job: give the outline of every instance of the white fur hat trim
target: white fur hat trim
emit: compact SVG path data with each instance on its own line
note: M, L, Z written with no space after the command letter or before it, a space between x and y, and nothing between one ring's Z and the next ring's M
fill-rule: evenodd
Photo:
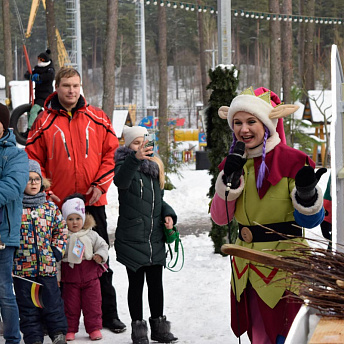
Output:
M258 118L269 130L272 136L276 131L276 127L279 119L271 119L269 116L274 107L266 102L266 101L256 96L243 94L238 96L233 99L229 108L228 113L227 119L230 127L233 129L233 118L236 113L241 111L245 112L250 113Z

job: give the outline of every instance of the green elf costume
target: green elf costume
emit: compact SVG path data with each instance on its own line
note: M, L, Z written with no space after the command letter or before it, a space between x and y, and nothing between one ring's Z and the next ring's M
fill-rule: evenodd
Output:
M233 99L230 107L224 106L219 109L220 117L226 119L232 130L234 126L233 118L237 112L245 112L253 115L264 125L265 135L262 143L250 149L246 149L243 157L232 152L238 140L233 133L233 143L229 155L219 166L220 172L215 185L216 192L211 205L211 217L219 225L227 224L226 201L230 221L234 215L239 224L239 237L235 243L240 246L260 251L268 249L269 253L281 255L280 250L289 250L288 254L293 255L291 248L298 243L307 244L303 236L303 227L312 228L321 223L324 217L322 190L316 185L325 169L314 172L314 162L304 153L286 145L283 127L282 118L294 112L298 108L293 105L282 105L277 95L264 87L255 90L251 87ZM233 330L237 337L247 331L251 342L255 344L283 344L292 322L300 307L300 303L284 296L298 293L298 286L289 280L286 272L271 266L267 266L234 256L232 263L233 271L232 285L231 322ZM228 188L226 184L228 176L232 176L232 187ZM286 235L292 235L293 239L286 240ZM274 230L274 233L260 225Z

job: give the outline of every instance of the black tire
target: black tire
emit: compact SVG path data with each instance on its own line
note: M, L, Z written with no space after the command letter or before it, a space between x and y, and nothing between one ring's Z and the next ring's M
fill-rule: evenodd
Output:
M16 141L20 144L25 146L26 144L26 137L22 135L27 131L28 116L28 112L29 114L31 108L31 104L24 104L19 106L13 110L10 119L10 128L13 128L13 131L16 137Z

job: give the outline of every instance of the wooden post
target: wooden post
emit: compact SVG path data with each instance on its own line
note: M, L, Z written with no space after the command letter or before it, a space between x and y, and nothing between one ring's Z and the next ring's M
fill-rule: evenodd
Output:
M344 107L344 94L343 90L344 86L344 76L339 54L338 50L336 45L332 45L331 58L331 73L332 95L332 110L331 133L330 139L331 141L331 177L332 213L333 243L336 250L343 252L344 232L344 157L344 153L343 149L344 145L344 125L343 121Z

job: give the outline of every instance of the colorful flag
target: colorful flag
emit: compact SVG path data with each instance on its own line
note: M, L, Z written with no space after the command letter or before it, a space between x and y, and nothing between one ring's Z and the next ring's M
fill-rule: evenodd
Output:
M42 289L43 285L33 282L32 281L31 292L31 298L34 305L39 308L44 308L44 306L42 298Z
M13 275L13 277L29 282L32 284L31 287L31 299L34 305L39 308L44 308L44 306L42 296L42 289L43 285L42 284L23 277L17 275Z

